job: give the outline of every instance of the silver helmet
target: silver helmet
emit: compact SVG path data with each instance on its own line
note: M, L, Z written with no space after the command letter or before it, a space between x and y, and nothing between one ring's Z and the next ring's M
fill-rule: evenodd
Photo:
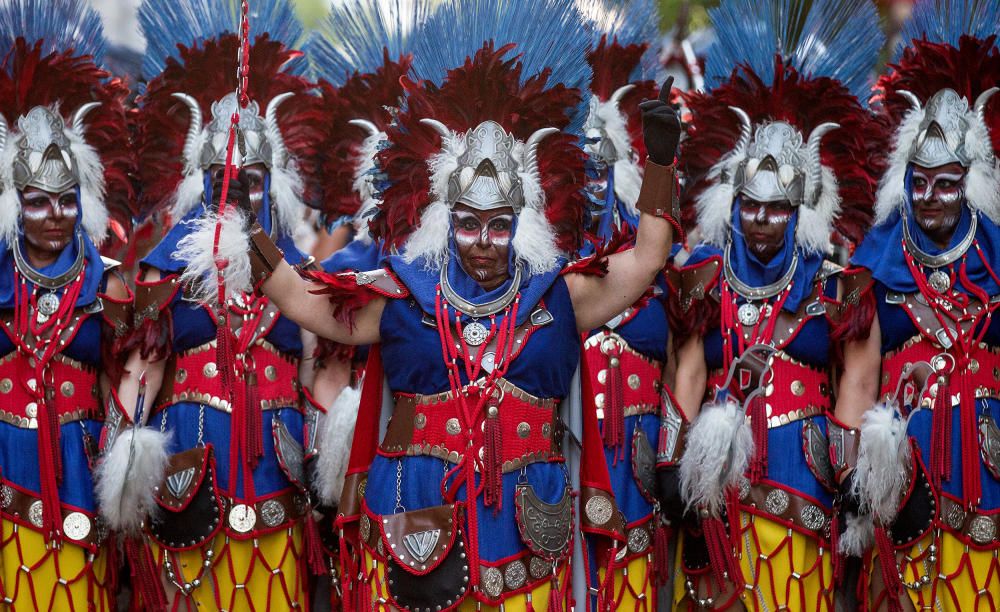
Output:
M942 89L935 93L923 108L917 96L908 91L898 92L909 101L913 109L917 111L923 110L923 118L920 123L909 157L910 162L926 167L931 168L957 162L964 167L969 167L973 158L967 150L965 137L975 119L982 121L983 110L988 100L998 91L997 86L983 92L977 99L971 114L968 101L954 90L949 88Z
M17 120L20 136L16 142L16 152L13 162L13 181L18 191L30 186L57 194L80 184L80 171L79 164L71 148L71 143L64 120L58 113L48 107L36 106ZM83 122L87 114L99 104L92 102L83 105L73 115L71 124L80 134L83 130ZM3 141L7 136L7 126L5 122L0 127Z

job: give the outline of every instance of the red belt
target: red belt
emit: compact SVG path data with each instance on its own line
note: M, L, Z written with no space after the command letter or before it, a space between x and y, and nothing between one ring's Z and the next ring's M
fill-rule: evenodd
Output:
M590 378L591 386L595 393L594 403L598 411L598 418L603 418L605 407L610 400L609 393L609 381L611 376L620 375L622 379L621 390L621 399L625 416L658 412L660 403L662 364L656 360L648 359L632 349L628 345L618 334L604 331L595 334L587 339L584 346L588 354L587 362L589 366L587 374ZM613 372L617 368L619 373Z
M380 449L383 455L395 457L407 455L427 455L458 463L468 450L481 454L484 446L483 426L485 414L476 415L476 421L471 424L463 423L462 408L459 400L449 393L430 396L397 393L395 407ZM561 433L556 426L558 421L557 400L535 398L501 379L494 394L501 396L497 407L502 440L502 471L507 473L528 464L561 456L560 445ZM477 391L473 389L465 400L467 406L475 406ZM467 445L471 428L472 446Z
M934 364L934 358L946 351L922 336L915 336L898 348L883 357L883 361L880 396L888 401L895 392L900 376L907 365L923 361ZM964 372L955 372L951 376L961 376L967 379L975 391L976 398L990 397L1000 399L1000 354L991 346L981 343L970 360ZM904 389L902 400L909 406L915 403L912 394L921 391L918 389ZM957 405L961 399L956 393L952 398L951 405ZM928 407L931 403L928 398L924 398Z
M0 359L0 404L4 407L0 412L0 420L22 428L37 429L38 403L41 398L38 390L44 389L45 403L58 414L60 424L86 419L103 419L103 414L98 396L99 390L97 371L63 355L55 355L47 367L46 372L51 374L51 380L40 381L35 378L34 371L17 352L12 352Z

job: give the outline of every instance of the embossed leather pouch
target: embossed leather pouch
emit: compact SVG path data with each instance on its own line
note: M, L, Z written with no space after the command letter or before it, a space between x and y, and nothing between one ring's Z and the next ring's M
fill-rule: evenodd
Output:
M222 500L217 495L215 483L215 466L212 445L190 449L171 456L164 479L155 492L155 498L160 510L149 521L149 531L154 540L164 547L176 551L198 547L217 533L221 527L224 508Z
M463 504L457 503L382 516L379 522L387 559L388 590L392 598L404 609L448 610L458 605L468 591L469 577L469 565L464 553L464 541L462 528Z

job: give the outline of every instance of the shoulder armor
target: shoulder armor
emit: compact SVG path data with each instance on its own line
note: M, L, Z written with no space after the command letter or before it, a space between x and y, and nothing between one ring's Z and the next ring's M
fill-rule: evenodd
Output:
M823 282L834 276L838 275L844 271L844 267L825 259L816 274L815 278L816 282Z
M409 291L389 270L384 268L377 270L353 273L356 284L360 287L364 287L380 295L390 298L404 298L409 296Z
M711 258L700 263L684 268L680 271L680 285L679 292L681 309L687 311L693 302L702 300L709 294L709 290L717 283L722 261L718 258Z
M156 320L160 312L166 309L178 291L181 287L180 278L177 274L172 274L158 280L150 282L137 280L135 290L135 304L134 323L137 328L146 320Z
M841 301L845 306L857 306L861 300L861 296L873 285L873 279L870 270L860 267L846 269L842 275L843 281L843 295Z

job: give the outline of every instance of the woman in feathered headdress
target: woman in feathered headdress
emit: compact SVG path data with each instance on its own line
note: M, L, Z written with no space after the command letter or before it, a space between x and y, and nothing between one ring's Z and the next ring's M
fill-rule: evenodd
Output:
M867 78L882 41L874 8L861 0L814 2L806 15L795 9L800 4L779 0L762 4L731 0L710 13L720 41L709 57L705 75L714 89L685 96L692 118L681 156L687 183L682 205L696 220L703 242L694 249L683 271L676 309L675 340L680 343L675 392L691 424L680 463L681 490L695 520L684 535L676 601L686 609L724 609L741 604L751 610L795 609L832 610L834 606L834 495L843 467L839 453L832 464L827 448L843 429L832 420L835 312L839 268L825 261L834 240L859 240L874 196L871 147L877 144L878 128L857 98L867 92Z
M657 609L657 587L666 583L669 576L668 508L661 508L657 500L656 463L675 466L680 450L676 443L686 422L664 385L668 343L666 299L669 294L666 277L660 273L643 297L592 332L584 343L591 393L583 399L584 409L594 411L599 419L606 461L617 504L625 519L628 540L613 559L591 557L588 567L593 609ZM621 3L604 0L578 0L579 8L593 23L594 39L586 57L593 71L589 109L584 125L590 177L587 187L592 209L587 226L592 237L584 250L611 252L632 246L639 214L634 205L639 195L646 153L642 137L641 101L657 98L656 82L641 77L655 71L658 61L658 15L654 2L643 0ZM609 567L613 569L614 580L608 580ZM662 474L675 473L663 468Z
M311 83L297 73L306 66L292 46L303 35L289 4L275 4L251 13L247 104L241 108L236 75L240 2L233 0L148 1L138 11L147 43L143 72L148 82L139 100L136 132L144 210L167 208L171 229L140 263L132 353L119 391L128 412L146 431L167 435L170 460L166 473L127 481L106 491L122 510L108 518L123 529L142 530L146 539L129 551L143 604L157 606L161 581L172 609L284 609L307 604L306 563L323 572L317 541L308 536L311 512L303 466L304 448L311 448L316 427L299 403L302 332L265 298L232 291L220 305L217 293L208 294L206 276L214 278L212 209L217 208L227 160L227 144L232 115L239 112L239 129L232 155L240 177L229 188L246 196L259 223L285 251L293 266L306 262L289 237L303 216L306 182L298 163L312 154L317 128ZM143 467L142 454L123 447L115 458L130 475ZM230 272L241 273L223 235L221 256L231 258ZM145 414L137 418L137 394L145 399Z
M0 5L3 65L0 69L0 320L4 333L0 335L0 515L0 596L6 609L115 610L115 557L110 553L108 527L98 519L92 468L98 458L105 404L110 412L104 439L113 439L118 431L114 394L107 391L118 381L123 334L131 323L131 294L114 269L118 263L101 258L98 249L108 233L109 206L129 206L133 195L128 177L134 170L123 105L127 89L100 66L105 45L99 16L81 2L20 0Z
M373 230L393 252L379 270L302 280L253 226L250 258L258 285L300 323L327 338L348 344L373 343L349 471L340 506L340 525L355 556L347 604L355 608L557 610L568 609L576 514L587 533L620 542L622 526L614 503L593 415L570 410L565 422L584 436L564 439L558 404L568 395L580 348L579 332L591 330L636 301L666 261L672 229L661 216L670 211L673 187L670 167L681 128L671 107L660 101L644 112L650 158L637 208L643 212L635 248L576 268L565 268L565 253L578 249L583 217L583 155L568 129L588 72L582 60L589 39L573 6L563 1L454 1L445 3L428 23L415 51L415 73L423 81L406 80L407 103L387 132L390 146L378 155L388 182ZM579 454L572 440L584 439L580 510L574 511L575 472L564 471L564 459ZM379 444L383 373L394 398L383 417L392 416ZM585 605L585 589L575 603Z
M846 298L855 313L844 376L857 392L838 402L838 413L862 430L854 485L864 511L874 516L878 563L870 574L872 605L890 609L929 608L944 610L995 609L1000 598L998 515L1000 508L1000 364L994 315L1000 301L1000 170L996 161L1000 148L1000 52L995 39L1000 10L995 2L932 0L918 4L904 31L897 57L878 84L876 99L882 118L895 132L879 187L874 227L854 256L855 273ZM927 386L910 383L912 373ZM915 373L911 364L924 363Z

